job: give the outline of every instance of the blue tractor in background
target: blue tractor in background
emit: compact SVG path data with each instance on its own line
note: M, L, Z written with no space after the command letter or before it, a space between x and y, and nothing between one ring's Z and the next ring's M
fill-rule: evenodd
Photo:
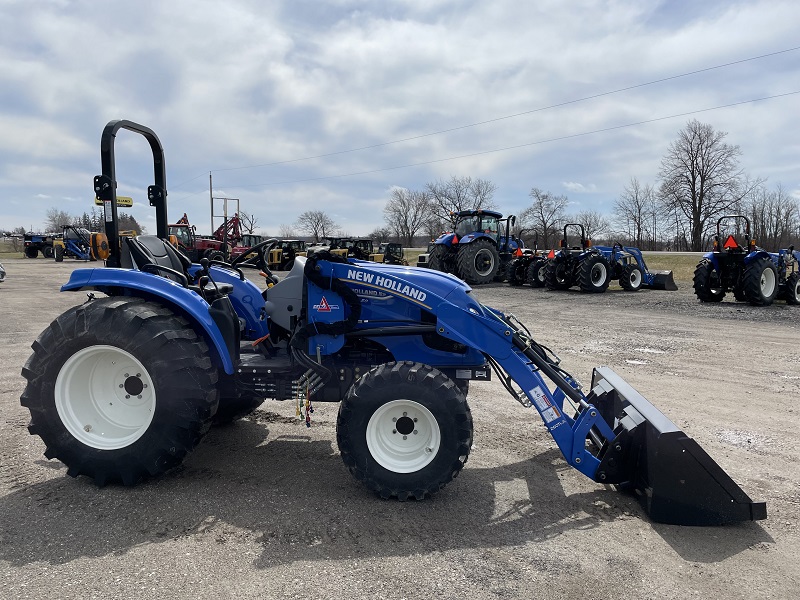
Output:
M430 268L456 275L469 284L481 284L505 278L507 265L514 257L522 254L524 243L509 232L517 218L512 215L506 218L499 212L483 209L460 211L451 215L455 218L454 231L442 235L435 241L428 262Z
M582 293L604 293L612 280L618 280L621 287L627 291L636 291L642 288L673 291L678 290L672 271L651 271L647 267L640 249L616 244L612 246L594 246L585 234L585 227L581 224L569 223L564 226L559 251L551 250L544 271L544 284L550 289L565 290L577 285ZM571 230L579 231L580 245L569 246L567 233Z
M789 304L795 305L800 304L800 275L798 267L800 263L800 251L796 251L793 246L771 253L757 246L752 237L749 218L742 215L727 215L718 219L713 250L705 255L696 267L693 280L694 290L698 299L703 302L720 302L728 292L732 291L737 301L744 301L756 306L768 306L776 299L783 299ZM723 242L722 222L728 223L733 222L736 232L728 234ZM733 233L743 233L746 241L745 245L740 245ZM743 222L745 231L740 230Z
M358 260L322 251L296 259L292 269L280 280L270 274L267 256L278 240L265 240L228 264L204 257L194 264L168 241L166 174L160 141L152 130L129 121L111 121L101 137L102 174L94 178L95 193L104 205L109 252L104 268L75 269L61 291L87 293L88 300L63 312L38 337L22 372L27 383L20 401L31 413L30 431L46 444L45 456L63 461L70 476L88 475L100 486L115 481L129 486L179 465L214 423L227 423L256 409L266 398L296 402L310 427L311 401L337 401L336 437L343 464L356 479L381 498L423 499L453 480L464 467L473 445L473 421L467 399L469 382L490 380L494 372L505 389L544 424L569 465L602 485L617 485L636 494L654 521L679 524L714 524L766 518L766 504L752 501L722 468L654 406L608 367L596 367L587 392L563 367L553 353L533 339L528 329L513 316L479 303L468 285L448 273ZM114 141L121 128L142 135L152 147L156 183L148 187L148 198L156 213L157 235L120 238L118 234ZM255 283L243 274L253 267Z

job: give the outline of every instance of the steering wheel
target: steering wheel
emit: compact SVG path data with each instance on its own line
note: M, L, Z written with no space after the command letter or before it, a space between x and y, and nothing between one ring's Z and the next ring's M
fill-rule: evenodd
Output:
M232 268L249 268L258 269L264 272L268 283L277 283L277 279L272 273L268 266L269 262L268 258L269 252L279 241L275 238L270 238L254 246L233 260L230 264Z

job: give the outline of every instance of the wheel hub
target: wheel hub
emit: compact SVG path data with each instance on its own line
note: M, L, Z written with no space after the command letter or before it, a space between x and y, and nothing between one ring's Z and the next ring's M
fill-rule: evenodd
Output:
M374 412L367 425L366 435L368 449L376 462L386 469L396 473L412 473L425 467L437 456L441 442L441 434L435 417L426 407L415 401L402 399L388 402Z
M56 379L54 394L57 412L64 426L70 434L82 443L93 448L104 450L115 450L129 446L143 435L149 427L155 411L156 397L153 382L142 363L130 353L117 347L108 345L98 345L85 348L70 356L61 368Z

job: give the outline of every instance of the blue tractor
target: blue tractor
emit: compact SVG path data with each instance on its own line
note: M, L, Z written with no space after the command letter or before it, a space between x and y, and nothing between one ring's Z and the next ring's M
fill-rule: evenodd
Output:
M308 420L314 401L339 401L336 436L341 457L350 474L382 498L423 499L453 480L466 464L473 442L473 421L467 400L469 382L490 380L493 371L515 400L538 415L569 464L600 484L612 484L638 493L646 512L654 521L687 524L712 524L766 518L766 505L754 501L691 439L609 368L596 368L588 392L560 366L557 357L534 340L527 328L512 316L479 303L462 280L433 270L350 259L323 251L296 259L292 270L278 282L269 272L266 259L276 240L266 240L229 264L204 258L192 263L169 243L163 150L153 130L129 121L111 121L101 137L102 174L95 178L95 192L104 204L110 250L105 267L74 270L62 291L88 293L88 300L58 316L36 341L21 374L28 380L20 402L31 411L30 432L45 441L45 456L65 462L69 476L87 475L100 485L115 482L130 485L178 466L215 422L228 422L255 409L266 398L297 401ZM155 164L155 181L147 195L156 212L157 235L121 239L117 234L114 141L121 128L142 135L150 142ZM259 286L243 274L251 266L267 276Z
M636 291L644 287L652 289L673 291L677 290L672 271L652 271L647 268L641 251L637 248L615 244L611 246L594 246L585 234L585 229L582 224L568 223L564 227L559 251L551 250L544 271L544 284L550 289L565 290L577 285L582 293L604 293L612 280L618 280L621 287L627 291ZM568 234L569 230L578 230L580 239L580 245L568 246Z
M756 306L766 306L780 298L793 305L800 304L800 251L796 251L793 246L771 253L757 246L752 237L749 218L742 215L726 215L717 220L717 228L712 251L705 254L697 266L693 278L694 292L701 302L720 302L727 292L732 291L737 301L744 301ZM735 231L724 237L722 223L733 224ZM746 241L744 246L739 244L734 233L743 233Z
M522 253L524 242L509 233L517 218L512 215L504 219L501 213L491 210L479 209L462 211L453 214L455 221L454 231L441 235L435 242L429 258L429 268L457 275L468 284L481 284L505 277L507 264L512 259Z

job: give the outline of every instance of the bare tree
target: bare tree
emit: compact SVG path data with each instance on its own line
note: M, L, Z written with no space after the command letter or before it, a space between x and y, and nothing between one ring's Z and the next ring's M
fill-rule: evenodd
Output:
M657 214L656 194L654 187L650 184L641 184L636 177L632 177L629 183L624 189L620 197L615 200L614 209L615 220L620 232L626 237L628 242L637 247L642 248L646 233L650 230L653 237L656 237L653 224Z
M739 146L723 143L727 133L715 131L712 126L693 120L679 133L678 139L671 144L661 163L659 197L666 208L684 216L688 224L691 251L702 251L705 234L712 226L715 217L727 211L749 193L755 182L745 183L742 170L738 167L738 158L741 153Z
M399 187L393 187L389 198L384 208L384 220L405 246L413 246L413 239L423 228L430 215L431 207L431 197L427 191L413 191Z
M258 219L254 214L244 211L240 211L238 214L242 230L242 233L253 234L258 226L259 226Z
M574 222L582 224L584 226L586 237L593 240L605 234L609 233L610 229L610 224L607 218L600 212L592 210L578 212L573 218Z
M493 196L497 186L487 180L479 179L473 180L470 176L460 177L452 176L449 181L440 180L436 182L426 184L426 190L430 198L431 215L435 217L440 223L449 223L453 225L455 220L450 214L463 210L479 209L480 208L491 209L495 208Z
M279 237L286 239L293 238L295 235L294 230L294 226L290 224L281 224L279 226L278 233Z
M565 210L569 203L567 196L561 195L555 195L533 187L529 195L533 201L532 205L520 212L519 222L527 228L533 229L536 233L540 248L551 248L550 241L558 239L558 226L565 221Z
M377 227L366 236L376 241L397 241L396 235L394 237L393 231L390 227L384 226L382 227Z
M800 230L800 203L795 199L779 184L776 189L771 191L760 185L752 191L744 201L741 212L749 217L752 227L752 232L759 245L770 250L775 250L789 246Z
M296 222L295 226L302 231L314 237L314 241L318 241L322 238L332 235L337 230L338 226L326 212L322 211L316 210L314 211L306 211L299 216Z
M53 206L52 208L48 209L46 213L45 227L47 232L60 232L65 225L73 225L74 217L68 213Z

